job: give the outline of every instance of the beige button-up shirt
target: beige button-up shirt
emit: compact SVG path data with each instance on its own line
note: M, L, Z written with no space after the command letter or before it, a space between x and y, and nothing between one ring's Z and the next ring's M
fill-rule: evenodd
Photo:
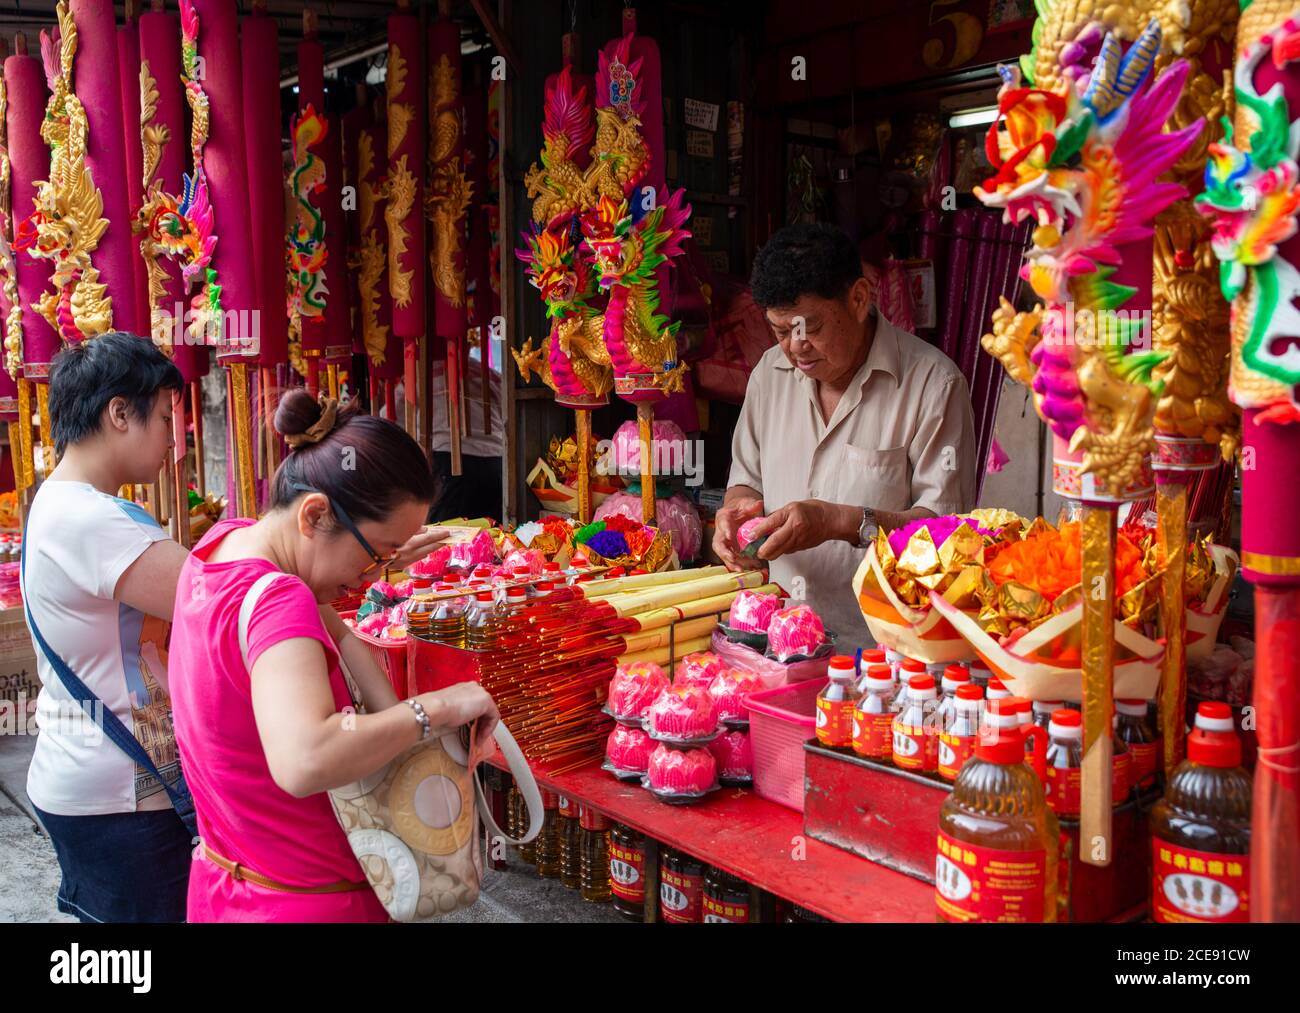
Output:
M920 506L942 515L972 509L976 495L976 441L968 385L955 364L938 349L900 330L877 312L875 335L869 354L826 423L818 406L816 382L794 367L779 345L768 350L753 371L733 440L729 486L744 485L760 491L768 514L791 502L812 499L897 512ZM851 579L865 551L842 541L828 541L814 548L782 556L771 563L771 576L796 599L803 598L838 635L839 651L873 643L851 589Z

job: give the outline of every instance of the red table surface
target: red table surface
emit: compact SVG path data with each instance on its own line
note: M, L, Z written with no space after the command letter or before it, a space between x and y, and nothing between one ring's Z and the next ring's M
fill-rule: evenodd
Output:
M591 806L614 820L822 916L841 922L927 922L935 919L934 887L804 835L802 814L766 800L747 790L724 788L699 805L667 806L638 785L619 782L595 763L560 775L548 775L545 765L532 764L533 774L541 787ZM491 762L505 770L505 762L499 753Z

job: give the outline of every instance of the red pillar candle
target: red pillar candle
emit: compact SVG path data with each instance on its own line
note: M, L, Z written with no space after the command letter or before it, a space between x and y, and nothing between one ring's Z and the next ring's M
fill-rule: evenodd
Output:
M290 181L295 203L295 226L301 250L311 252L302 266L310 264L313 268L297 280L304 287L300 301L300 339L303 358L306 364L308 389L315 393L319 388L319 369L328 341L327 316L329 302L334 291L329 271L327 229L325 218L323 176L328 170L324 161L324 146L329 125L324 116L324 49L315 36L314 22L309 12L304 17L305 38L297 46L298 84L298 116L294 125L294 173Z
M391 301L387 281L387 229L378 195L387 163L386 153L387 135L385 124L377 122L371 110L359 110L363 114L349 138L349 157L355 167L354 185L357 189L357 245L353 254L353 272L357 280L357 331L361 334L372 376L391 382L402 376L404 363L401 338L393 331Z
M132 4L127 4L127 22L117 29L118 68L122 106L121 116L126 173L128 208L131 220L135 220L142 202L143 184L143 150L141 140L141 112L140 79L141 57L138 24ZM150 317L145 266L134 235L130 242L136 304L135 317L138 334L148 334Z
M260 322L253 260L237 21L235 0L191 0L199 19L198 54L203 62L202 85L209 99L209 136L203 151L203 161L214 218L217 241L212 263L217 273L223 319L220 331L219 358L237 361L258 355Z
M389 288L393 304L393 326L396 334L409 342L425 336L425 232L424 217L426 105L425 94L426 83L418 17L408 13L395 13L388 17L389 55L387 73L388 129L388 197L384 208L388 226ZM415 392L408 389L405 396L412 400Z
M146 12L139 19L141 64L147 68L157 94L153 123L156 128L166 128L168 139L162 148L156 175L164 192L175 195L182 193L183 175L189 168L189 135L186 128L185 105L181 80L180 22L174 13ZM150 309L157 319L153 327L166 327L172 348L172 357L188 384L208 373L210 357L205 346L191 339L185 325L186 293L178 264L167 264L162 296Z
M140 334L134 260L128 188L123 119L124 106L118 69L117 37L112 0L71 0L69 7L79 37L73 77L77 97L85 111L88 131L86 164L103 201L103 216L109 223L92 257L112 304L113 328Z
M15 226L33 209L37 183L47 178L50 166L49 151L40 134L48 97L46 78L39 59L29 55L12 55L3 62L8 105L6 120L11 168L12 206ZM15 249L23 338L23 376L32 380L46 380L49 364L59 347L58 335L45 317L32 308L48 288L52 265L51 260L32 257L28 250Z
M342 156L342 130L339 116L326 116L327 128L323 141L322 157L325 163L325 186L320 194L321 206L325 216L327 255L325 269L328 292L325 319L325 361L333 365L351 365L352 341L350 288L347 270L346 218L342 204L343 161Z
M261 338L258 360L263 368L287 361L288 347L284 262L285 226L284 180L281 155L280 103L278 33L275 19L256 6L251 15L243 20L240 33L245 151L249 189L249 212L253 235L252 248L257 308L260 314Z
M465 285L466 216L470 197L466 169L459 27L453 20L438 20L428 28L429 172L426 201L431 227L429 258L433 281L435 317L432 330L441 338L461 343L467 328Z
M360 196L358 182L358 144L360 131L374 125L374 110L369 102L368 87L363 83L358 86L358 105L342 117L342 129L343 187L351 187L356 204L351 213L345 215L349 304L352 310L352 355L365 355L366 351L359 306L359 280L356 260L360 241Z

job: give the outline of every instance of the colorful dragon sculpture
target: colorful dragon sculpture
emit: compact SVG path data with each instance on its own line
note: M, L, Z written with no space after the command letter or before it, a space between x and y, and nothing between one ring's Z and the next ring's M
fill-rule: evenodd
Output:
M1224 142L1212 145L1205 171L1206 188L1196 203L1213 221L1213 249L1221 263L1221 283L1225 298L1236 301L1232 318L1233 360L1229 387L1234 401L1244 409L1260 409L1259 420L1300 423L1300 313L1293 302L1300 289L1300 272L1278 249L1296 235L1300 196L1300 117L1293 119L1282 84L1276 83L1262 95L1256 88L1256 73L1266 59L1280 69L1300 60L1300 16L1294 15L1249 42L1242 50L1234 76L1235 95L1239 110L1249 111L1258 127L1248 138L1234 137L1232 124L1226 121Z
M326 302L325 264L327 259L326 228L322 212L310 199L324 187L325 163L314 149L324 140L328 127L327 121L309 103L293 120L291 131L293 166L289 185L294 198L294 223L289 232L287 251L289 278L288 310L291 342L300 344L303 327L311 323L323 323Z
M141 234L140 245L146 268L153 338L164 348L170 348L173 329L164 303L166 275L161 259L170 258L179 264L185 290L195 290L191 298L189 334L193 340L203 341L212 327L222 326L221 289L212 259L216 248L215 220L203 164L203 151L209 132L209 99L204 89L198 63L199 18L191 0L181 0L183 85L191 114L190 153L192 172L183 176L181 195L168 194L157 174L166 145L172 140L168 126L156 122L158 91L146 60L142 62L140 74L142 139L144 159L144 199L133 228Z
M1037 223L1021 274L1044 304L1020 314L1004 299L982 344L1016 378L1032 386L1038 411L1056 436L1082 457L1082 474L1091 474L1116 498L1142 480L1154 442L1152 411L1159 385L1150 375L1166 353L1134 350L1143 322L1121 312L1136 290L1113 280L1123 260L1121 247L1150 238L1152 218L1185 193L1178 184L1158 182L1195 140L1200 124L1165 133L1161 132L1180 95L1189 68L1179 60L1152 84L1152 67L1162 42L1160 24L1153 19L1126 51L1114 32L1101 33L1094 22L1085 23L1073 43L1059 45L1048 86L1031 78L1028 88L1020 83L1025 71L1039 72L1044 64L1032 55L1017 69L1003 66L998 121L988 131L987 153L996 173L974 192L987 206L1003 208L1007 221L1033 220Z
M33 306L65 341L76 342L104 333L112 328L112 304L91 258L110 222L103 215L103 201L86 164L88 125L85 111L72 89L73 67L78 41L77 31L66 0L60 0L56 8L57 26L53 34L41 32L41 46L45 73L51 94L40 133L52 152L49 179L37 183L34 210L18 227L14 246L36 257L53 260L52 291L47 292Z
M534 229L516 255L527 264L531 282L542 292L552 324L548 349L533 348L531 339L514 355L525 380L536 370L555 391L561 403L580 406L603 403L612 385L628 401L656 399L681 388L685 364L677 361L676 325L659 313L657 269L680 252L690 208L683 203L684 192L643 193L637 190L650 164L650 153L640 134L639 61L627 62L632 36L626 36L611 60L602 53L596 86L610 101L597 110L594 130L585 87L575 90L570 67L563 68L547 91L541 168L534 164L526 178L529 195L534 197ZM590 140L591 164L583 171L572 154ZM599 308L599 293L607 293L603 313Z

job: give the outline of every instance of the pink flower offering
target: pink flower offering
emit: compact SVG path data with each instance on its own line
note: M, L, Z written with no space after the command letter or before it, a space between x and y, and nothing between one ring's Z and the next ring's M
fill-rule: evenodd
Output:
M450 546L449 565L463 567L494 563L496 559L495 544L488 530L482 529L468 542Z
M528 568L530 577L536 577L542 574L546 559L543 553L538 550L526 549L511 551L503 562L503 569L512 576L517 569Z
M816 613L806 604L775 612L768 627L769 649L781 662L795 655L812 656L826 640L824 626Z
M643 730L618 724L611 733L607 741L606 757L611 766L620 771L626 771L644 774L647 770L649 759L655 744Z
M695 740L712 734L717 730L718 720L716 703L706 689L698 686L676 685L664 691L646 711L649 733L659 737L669 737L680 740Z
M732 731L724 734L710 743L709 748L715 759L719 776L725 778L752 778L753 759L749 733L742 731Z
M395 600L402 596L398 588L385 581L379 580L372 583L371 587L378 593L391 600Z
M673 794L692 795L704 794L715 786L717 777L717 765L713 754L707 749L675 750L660 743L650 756L648 766L648 776L651 789Z
M782 600L778 595L744 589L739 592L732 603L728 625L735 630L762 634L766 633L772 617L781 608Z
M718 675L726 670L726 665L718 656L710 652L698 652L684 656L678 663L675 670L674 686L695 686L707 689Z
M767 517L758 517L749 520L743 523L737 533L737 545L742 550L748 546L755 538L755 531L766 521Z
M436 548L428 556L408 567L407 571L412 577L436 579L441 578L445 572L450 562L452 554L452 548L444 545Z
M357 624L356 629L367 636L380 637L388 623L388 618L385 612L375 612Z
M717 676L710 686L709 692L717 704L719 720L748 720L748 711L745 702L750 694L765 688L761 678L756 674L739 669L728 669Z
M610 684L608 700L610 711L618 717L638 719L644 716L646 710L670 685L668 678L658 665L648 662L619 666Z

